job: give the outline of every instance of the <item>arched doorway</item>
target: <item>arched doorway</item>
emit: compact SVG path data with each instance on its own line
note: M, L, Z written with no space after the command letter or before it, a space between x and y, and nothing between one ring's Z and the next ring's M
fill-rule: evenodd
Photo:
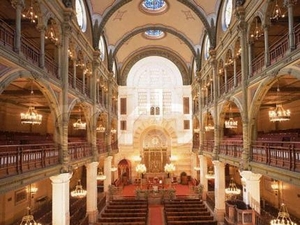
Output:
M121 181L123 185L127 185L131 179L131 165L130 161L129 161L126 159L122 159L118 164L118 175L121 180Z

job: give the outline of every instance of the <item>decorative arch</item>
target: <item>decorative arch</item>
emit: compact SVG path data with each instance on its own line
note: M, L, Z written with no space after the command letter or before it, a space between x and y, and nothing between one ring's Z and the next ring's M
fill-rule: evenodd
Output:
M162 49L146 49L138 52L129 59L128 60L124 65L121 70L119 74L122 74L122 77L118 77L118 81L119 85L121 85L125 86L127 80L128 74L133 65L143 58L150 56L160 56L168 59L174 63L178 68L182 76L183 81L183 85L189 85L191 81L191 77L189 75L189 71L182 59L180 58L176 55L168 50Z

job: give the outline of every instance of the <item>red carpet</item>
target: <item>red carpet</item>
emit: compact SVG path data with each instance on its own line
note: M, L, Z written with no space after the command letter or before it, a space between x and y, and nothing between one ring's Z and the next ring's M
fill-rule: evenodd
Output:
M164 225L165 223L164 224L163 210L163 206L159 205L149 205L149 218L148 225Z

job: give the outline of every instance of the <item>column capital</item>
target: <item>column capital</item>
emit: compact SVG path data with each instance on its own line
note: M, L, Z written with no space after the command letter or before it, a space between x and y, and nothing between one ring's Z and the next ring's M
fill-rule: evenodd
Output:
M243 178L249 181L259 181L262 176L261 174L256 174L250 171L241 171L240 174Z
M99 162L93 162L89 163L85 164L85 165L88 169L91 168L97 168L99 164Z
M63 173L61 174L60 174L56 176L51 176L50 179L52 182L53 183L57 184L61 183L65 183L69 181L73 174L74 173Z
M212 162L214 166L220 167L221 169L221 167L224 168L225 168L225 164L222 162L218 160L213 160Z

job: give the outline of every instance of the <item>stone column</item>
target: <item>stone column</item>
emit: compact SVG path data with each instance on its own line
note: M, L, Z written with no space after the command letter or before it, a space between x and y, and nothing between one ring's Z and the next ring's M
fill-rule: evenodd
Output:
M250 155L250 149L249 132L248 125L249 127L248 110L248 87L249 69L248 65L249 59L248 61L247 44L246 42L247 38L247 29L248 25L246 21L245 20L245 10L242 6L237 9L239 22L238 28L239 30L241 49L241 75L242 81L241 85L242 89L242 108L240 113L241 113L243 133L243 146L242 159L240 162L240 167L242 170L248 168L249 161Z
M104 174L106 175L106 179L104 181L104 192L107 192L108 190L109 185L111 185L111 173L112 159L113 157L111 156L109 156L105 158L104 163Z
M219 223L224 221L225 207L225 167L224 163L221 162L217 160L216 160L213 161L215 174L215 206L214 213L215 218L218 222Z
M260 174L256 174L250 171L243 171L239 174L242 176L243 192L243 201L252 208L258 213L260 214L260 179L262 175Z
M70 179L73 175L69 173L64 173L59 175L50 177L50 178L52 182L52 225L70 225L70 219L69 202L70 202L69 195L70 197L69 188L69 183Z
M93 163L86 164L87 172L87 196L86 200L87 208L87 213L89 217L89 221L90 225L92 222L93 224L97 222L98 209L97 208L97 176L98 162L91 162Z
M268 33L269 27L268 25L264 25L264 36L265 52L265 62L264 62L266 67L270 65L270 57L269 44L269 40Z
M46 27L43 25L39 26L38 28L40 32L40 63L39 61L40 65L38 65L42 68L46 67L45 66L45 31Z
M24 1L22 0L12 0L12 4L13 6L16 10L15 30L14 41L14 51L17 53L19 53L21 49L21 23L22 11L24 7Z
M296 48L295 43L294 23L293 3L293 1L291 0L284 0L284 3L288 10L288 17L289 35L289 39L288 37L289 43L289 51L293 51Z
M199 156L200 168L200 184L204 185L203 186L203 197L202 195L203 200L206 200L206 194L208 190L208 182L206 177L207 171L207 158L203 155L199 155L198 158Z

